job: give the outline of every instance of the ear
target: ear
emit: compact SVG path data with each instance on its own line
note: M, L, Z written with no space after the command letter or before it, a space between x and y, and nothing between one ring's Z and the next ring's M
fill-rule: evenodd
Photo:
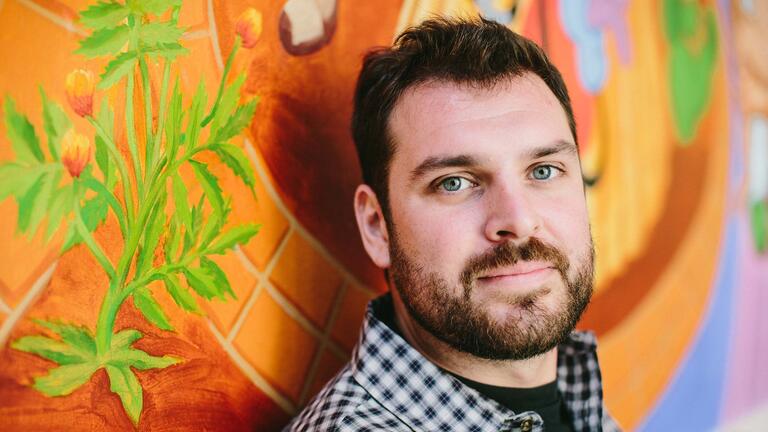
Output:
M368 185L362 184L356 188L354 200L354 209L357 222L363 244L369 256L378 267L385 269L390 266L389 243L389 237L386 224L381 207L374 191Z

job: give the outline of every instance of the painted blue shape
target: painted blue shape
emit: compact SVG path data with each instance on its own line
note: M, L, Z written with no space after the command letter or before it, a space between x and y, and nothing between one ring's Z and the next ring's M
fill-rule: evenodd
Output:
M577 70L579 79L585 89L592 94L597 94L604 86L607 74L607 62L604 48L603 33L600 29L592 27L588 20L588 14L589 0L561 0L559 9L561 24L575 45Z
M651 413L637 430L644 431L706 431L714 429L718 424L721 408L727 362L727 354L730 344L729 338L732 324L732 304L737 281L737 265L739 261L739 242L738 219L730 216L724 234L714 290L709 307L707 318L703 322L698 338L692 346L688 356L681 364L676 376ZM687 289L683 285L678 289Z
M494 6L494 0L475 0L475 4L480 10L482 14L485 18L493 20L505 25L512 21L513 17L511 11L505 11L501 10Z

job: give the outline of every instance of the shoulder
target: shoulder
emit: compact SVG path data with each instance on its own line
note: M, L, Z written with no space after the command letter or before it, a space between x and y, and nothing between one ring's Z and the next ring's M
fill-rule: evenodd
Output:
M312 431L316 430L331 431L338 431L341 419L356 409L356 407L365 401L368 396L364 389L355 382L350 371L351 366L347 365L331 380L293 421L284 431Z
M342 432L351 431L396 431L402 428L399 420L376 401L353 378L348 365L331 381L324 388L290 424L285 428L285 432L299 432L322 431Z

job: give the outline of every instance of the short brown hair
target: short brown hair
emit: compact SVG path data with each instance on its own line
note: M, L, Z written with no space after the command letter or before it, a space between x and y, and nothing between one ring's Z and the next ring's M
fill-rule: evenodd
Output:
M385 215L389 218L389 205L387 184L389 168L395 145L388 128L389 118L396 102L407 89L429 81L443 81L489 88L503 80L520 76L527 72L535 73L543 80L560 102L566 114L573 137L576 142L576 127L569 96L561 75L540 47L533 42L498 23L481 18L433 18L406 30L398 36L391 47L376 48L365 56L355 91L352 132L362 169L363 179L376 193Z

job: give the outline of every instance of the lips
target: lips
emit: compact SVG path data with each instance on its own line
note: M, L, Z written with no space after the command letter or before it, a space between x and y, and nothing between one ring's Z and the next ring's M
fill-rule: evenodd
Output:
M530 262L521 262L509 267L502 267L491 271L478 277L481 280L490 280L509 277L517 277L528 276L546 272L549 270L554 270L554 267L550 263Z

